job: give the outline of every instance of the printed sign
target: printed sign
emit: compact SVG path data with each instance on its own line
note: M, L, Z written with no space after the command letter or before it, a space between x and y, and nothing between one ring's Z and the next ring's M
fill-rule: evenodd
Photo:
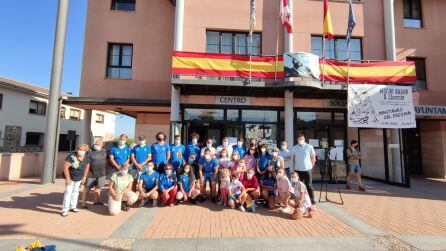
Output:
M437 106L425 105L421 105L419 106L415 106L415 111L416 115L431 116L446 116L446 106Z
M226 105L250 105L250 97L245 97L227 96L216 96L215 99L215 104Z
M298 52L294 53L284 53L284 72L286 77L311 77L315 79L319 79L320 74L319 65L319 57L313 54L304 52Z
M416 128L414 105L413 107L412 88L409 86L375 85L369 84L351 84L348 88L348 127L354 127L377 128Z
M345 100L326 99L324 99L324 100L324 107L329 108L346 108L347 104L347 101Z

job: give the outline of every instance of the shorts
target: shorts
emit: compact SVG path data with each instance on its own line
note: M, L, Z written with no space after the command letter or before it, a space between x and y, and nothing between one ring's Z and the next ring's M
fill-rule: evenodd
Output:
M228 201L231 200L235 202L238 200L241 194L240 192L239 194L235 194L231 195L228 196Z
M208 173L203 173L203 182L206 183L209 179L209 182L214 183L215 183L214 174L215 173L212 172Z
M276 194L274 190L270 191L268 191L268 196L276 196Z
M88 189L92 189L93 187L97 188L101 188L105 186L106 178L107 177L103 176L101 177L91 178L87 178L86 185L85 185Z
M360 165L358 164L349 164L348 167L348 173L353 173L353 172L357 173L361 173L362 169Z

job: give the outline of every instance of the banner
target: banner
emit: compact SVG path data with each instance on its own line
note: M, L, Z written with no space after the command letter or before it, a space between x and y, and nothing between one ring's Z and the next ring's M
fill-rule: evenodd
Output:
M378 85L364 84L351 84L348 88L348 127L354 127L377 128L416 128L415 114L412 95L412 86L406 86Z
M319 57L313 54L304 52L299 52L295 53L285 53L283 58L284 62L284 72L286 77L311 77L315 79L319 79L320 72L319 65Z

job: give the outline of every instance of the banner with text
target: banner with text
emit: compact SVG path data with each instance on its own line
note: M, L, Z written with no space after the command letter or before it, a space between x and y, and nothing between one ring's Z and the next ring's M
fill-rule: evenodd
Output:
M348 88L348 127L354 127L377 128L416 128L415 114L412 93L412 88L408 86L376 85L366 84L351 84Z

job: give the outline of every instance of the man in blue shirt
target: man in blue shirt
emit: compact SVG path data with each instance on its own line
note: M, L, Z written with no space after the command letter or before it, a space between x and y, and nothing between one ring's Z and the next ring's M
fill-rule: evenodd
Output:
M157 206L157 202L159 194L158 193L158 186L159 178L160 176L158 172L154 171L154 163L150 160L144 167L144 169L146 169L144 173L142 173L139 179L138 184L138 192L139 190L141 200L140 207L143 207L146 202L150 199L153 200L153 206Z
M171 153L170 150L170 146L165 141L166 137L164 133L160 132L159 131L156 135L157 142L152 145L151 148L152 155L152 159L156 167L156 169L159 173L163 173L164 171L164 167L169 161Z
M235 145L233 146L233 150L237 151L241 159L242 158L245 156L246 152L246 146L244 145L244 141L243 137L239 137L237 141L237 145Z
M185 151L185 146L181 144L181 138L179 135L175 135L174 140L174 144L171 145L170 148L171 153L170 164L172 164L175 174L179 168L182 167L182 166L185 161L184 162L184 157L188 155L184 155Z
M191 139L190 143L186 145L184 155L185 158L187 158L192 152L195 153L196 159L195 157L194 163L198 164L198 162L200 158L200 147L198 143L199 137L200 136L196 133L192 133L190 137L191 137Z
M202 194L205 195L207 181L209 181L211 189L211 193L212 203L216 203L217 199L216 192L216 185L218 170L219 163L217 159L212 157L210 149L206 149L204 152L204 158L201 158L199 162L199 175L202 181Z
M110 150L109 156L112 167L112 171L115 172L120 170L122 164L127 164L129 163L129 159L131 152L131 148L127 145L126 144L128 138L126 134L121 134L119 138L119 141L117 146L113 146Z
M132 169L137 171L139 174L143 172L142 168L151 158L151 147L147 145L146 144L145 137L143 136L139 136L139 144L135 146L132 150L130 158L131 158L133 168ZM132 175L135 180L138 177L135 177L133 173Z
M312 169L315 164L316 160L315 152L313 146L305 143L305 138L303 134L298 134L297 138L298 144L294 146L292 151L293 167L298 174L302 182L306 185L309 195L311 201L313 205L315 204L313 188L312 183Z

